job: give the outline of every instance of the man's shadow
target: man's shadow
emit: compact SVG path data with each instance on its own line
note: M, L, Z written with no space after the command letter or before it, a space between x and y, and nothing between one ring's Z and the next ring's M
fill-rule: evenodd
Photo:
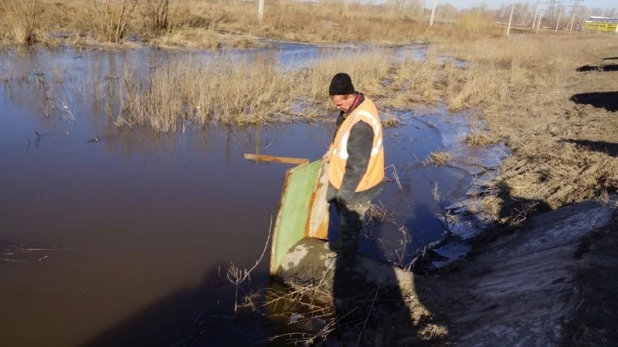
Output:
M609 112L613 112L618 111L618 92L615 91L611 92L599 92L585 93L575 94L569 99L577 104L582 104L591 105L597 108L603 108Z
M440 346L445 342L444 336L428 336L419 332L427 327L429 315L421 314L421 307L417 306L417 290L414 286L413 274L394 265L385 263L379 259L386 259L385 255L369 245L369 240L360 241L359 251L351 264L338 255L335 261L333 287L333 300L337 324L335 334L339 344L343 346ZM339 238L338 227L340 215L331 206L331 221L329 231L329 242L334 243ZM379 224L372 227L372 238L379 238L383 229ZM357 213L355 218L362 219Z
M606 153L611 156L618 157L618 144L604 141L594 141L578 139L565 139L561 142L566 142L575 144L575 145L584 147L589 150L599 152Z

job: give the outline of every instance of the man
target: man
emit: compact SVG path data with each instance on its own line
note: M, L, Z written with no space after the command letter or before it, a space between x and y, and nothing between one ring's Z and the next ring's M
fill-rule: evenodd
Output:
M360 233L363 226L363 217L369 208L371 200L381 192L384 175L384 156L381 121L374 103L368 98L355 90L349 75L345 73L338 73L332 79L329 89L331 100L340 112L336 123L337 127L330 148L323 158L329 163L328 168L329 187L327 195L327 201L336 203L340 216L340 255L345 263L349 263L354 257L358 248Z

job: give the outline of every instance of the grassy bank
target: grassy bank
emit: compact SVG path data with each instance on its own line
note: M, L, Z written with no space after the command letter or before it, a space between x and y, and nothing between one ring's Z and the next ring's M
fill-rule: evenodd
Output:
M618 89L615 82L618 76L616 72L600 72L584 73L576 71L577 67L586 64L601 64L604 54L618 53L616 40L601 41L575 39L564 42L547 42L545 48L537 47L522 51L522 46L515 47L514 51L520 53L508 57L501 52L494 58L491 50L486 49L485 54L470 58L482 65L492 64L499 67L484 75L467 80L472 90L477 84L489 98L481 116L487 125L488 134L496 140L502 140L513 150L513 154L503 163L502 174L495 186L500 193L497 198L491 198L485 201L488 208L498 220L507 223L517 223L525 220L526 215L543 209L556 208L568 204L594 198L606 199L608 193L618 189L618 162L616 148L618 137L614 130L618 124L614 112L610 109L575 103L570 99L577 93L614 92ZM482 80L498 72L493 82L480 83L475 80ZM475 93L466 98L473 102ZM492 59L494 63L488 63L486 59ZM544 58L540 52L546 52Z
M215 48L224 46L247 47L257 44L256 37L308 42L366 42L384 44L397 44L453 38L459 40L501 34L501 29L492 25L486 17L468 15L461 24L428 26L421 8L400 8L390 5L350 5L346 11L342 2L325 2L321 5L282 1L267 1L263 19L259 20L257 14L257 2L245 2L182 0L92 0L88 1L72 0L63 1L39 0L0 0L0 42L7 44L32 44L39 43L53 47L61 43L82 44L105 43L120 43L137 39L158 46L194 46Z

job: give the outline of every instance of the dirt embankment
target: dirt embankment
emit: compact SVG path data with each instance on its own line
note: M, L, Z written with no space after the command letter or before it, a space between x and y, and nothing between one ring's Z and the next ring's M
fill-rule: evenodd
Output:
M546 346L573 345L571 341L581 340L591 342L590 337L583 337L587 332L579 332L587 326L595 328L604 328L618 324L616 320L597 324L593 321L585 321L592 317L581 317L578 313L600 310L591 306L590 291L597 291L607 294L618 291L600 279L607 269L590 267L594 262L598 262L598 252L587 253L582 247L582 242L600 230L610 231L615 212L615 200L605 206L598 202L588 201L541 214L528 221L526 227L479 248L457 271L442 276L434 288L435 295L426 300L425 305L446 313L452 340L459 346ZM608 269L618 267L618 252L607 253L605 263ZM616 318L615 306L613 312L606 312L606 316ZM609 341L612 336L596 336ZM586 285L581 278L589 278Z
M618 292L612 273L618 266L618 252L614 246L618 243L616 211L616 197L606 204L596 201L587 201L540 214L527 221L525 227L478 248L467 259L441 273L415 274L359 257L353 268L341 267L335 253L329 250L328 244L309 239L298 244L283 261L279 277L297 289L312 293L312 299L334 307L334 312L325 319L322 311L320 319L309 321L339 333L335 343L323 331L315 333L338 346L446 346L614 346L618 341L618 306L611 300Z

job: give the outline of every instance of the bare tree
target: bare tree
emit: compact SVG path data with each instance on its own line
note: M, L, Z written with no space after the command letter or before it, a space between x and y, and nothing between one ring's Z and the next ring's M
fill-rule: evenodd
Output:
M6 14L6 19L13 30L14 37L17 42L27 44L33 44L36 38L35 33L38 24L39 6L38 0L31 0L27 1L21 0L0 0L0 7Z
M156 33L166 30L169 26L169 16L170 0L145 0L144 5L142 9L142 15L147 27L152 31Z
M125 37L128 23L138 3L138 0L123 0L119 1L109 0L90 0L94 10L94 19L100 37L107 41L115 43L119 42Z

